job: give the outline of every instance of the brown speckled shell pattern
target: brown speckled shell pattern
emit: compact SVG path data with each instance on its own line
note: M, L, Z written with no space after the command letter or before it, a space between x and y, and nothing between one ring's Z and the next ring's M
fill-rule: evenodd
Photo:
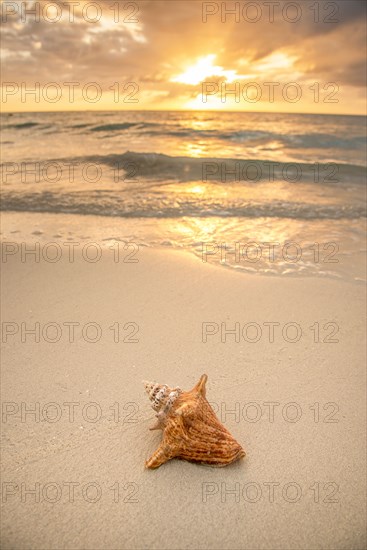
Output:
M164 463L173 458L177 458L218 467L227 465L245 456L245 452L239 444L217 418L205 396L205 385L208 377L204 374L191 391L184 392L178 388L172 389L165 385L154 384L145 382L145 388L152 402L152 406L157 412L158 423L150 429L163 429L163 437L159 447L146 463L146 468L157 468Z

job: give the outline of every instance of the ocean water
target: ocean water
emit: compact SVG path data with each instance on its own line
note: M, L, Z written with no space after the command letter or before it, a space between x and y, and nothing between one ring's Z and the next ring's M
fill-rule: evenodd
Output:
M2 114L1 119L1 210L15 212L38 213L37 234L42 235L42 214L55 214L55 239L65 240L60 214L72 215L72 223L68 222L68 238L109 240L134 241L141 245L183 248L194 253L204 261L245 272L291 276L344 277L358 282L365 279L363 257L365 250L366 188L366 122L364 117L348 116L200 112L87 112Z

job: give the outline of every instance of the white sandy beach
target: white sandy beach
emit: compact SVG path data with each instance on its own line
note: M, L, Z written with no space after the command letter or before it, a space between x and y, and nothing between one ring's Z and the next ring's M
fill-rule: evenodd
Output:
M78 253L73 264L64 257L58 263L23 261L17 253L2 263L3 376L2 383L3 420L2 425L2 548L7 549L272 549L365 549L365 327L363 321L365 297L362 285L324 279L251 276L202 263L199 259L184 252L143 248L137 264L114 263L109 253L96 263L87 263ZM225 425L248 452L244 460L219 470L174 459L155 471L144 470L144 462L157 447L161 434L148 429L155 417L141 383L145 378L189 390L204 372L208 374L207 395ZM256 323L263 329L258 342L236 341L230 335L221 343L220 324L232 328L236 324ZM298 323L303 333L297 342L287 341L280 332L289 323ZM97 332L80 330L88 323L98 324L101 332L98 342L89 342ZM120 340L132 333L137 342L114 342L116 322L120 324ZM202 342L202 324L206 322L219 331ZM322 342L337 324L339 342ZM40 342L25 331L39 322ZM270 343L267 323L280 323ZM70 323L76 323L74 343L69 338ZM315 338L315 322L320 324L320 343ZM33 407L37 415L25 413Z

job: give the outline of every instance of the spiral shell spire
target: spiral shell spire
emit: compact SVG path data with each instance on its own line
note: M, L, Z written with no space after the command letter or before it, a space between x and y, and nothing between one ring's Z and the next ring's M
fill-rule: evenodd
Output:
M162 385L157 383L145 381L143 383L147 394L151 402L151 406L158 414L161 413L167 414L167 413L175 401L182 391L181 389L177 387L173 389L165 384Z

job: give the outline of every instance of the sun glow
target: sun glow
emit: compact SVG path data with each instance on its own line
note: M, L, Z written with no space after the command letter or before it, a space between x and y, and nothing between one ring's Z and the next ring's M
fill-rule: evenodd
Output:
M297 57L292 57L284 53L276 52L266 57L258 64L254 66L255 70L260 72L277 70L284 69L290 69L293 65Z
M192 85L196 85L203 81L210 76L224 77L228 82L232 82L239 77L235 70L224 70L223 67L213 64L216 58L216 54L210 54L206 56L199 58L195 64L187 68L185 72L175 77L170 79L171 82L175 82Z
M197 185L193 187L189 190L193 193L199 194L203 194L205 191L205 187L203 186Z

